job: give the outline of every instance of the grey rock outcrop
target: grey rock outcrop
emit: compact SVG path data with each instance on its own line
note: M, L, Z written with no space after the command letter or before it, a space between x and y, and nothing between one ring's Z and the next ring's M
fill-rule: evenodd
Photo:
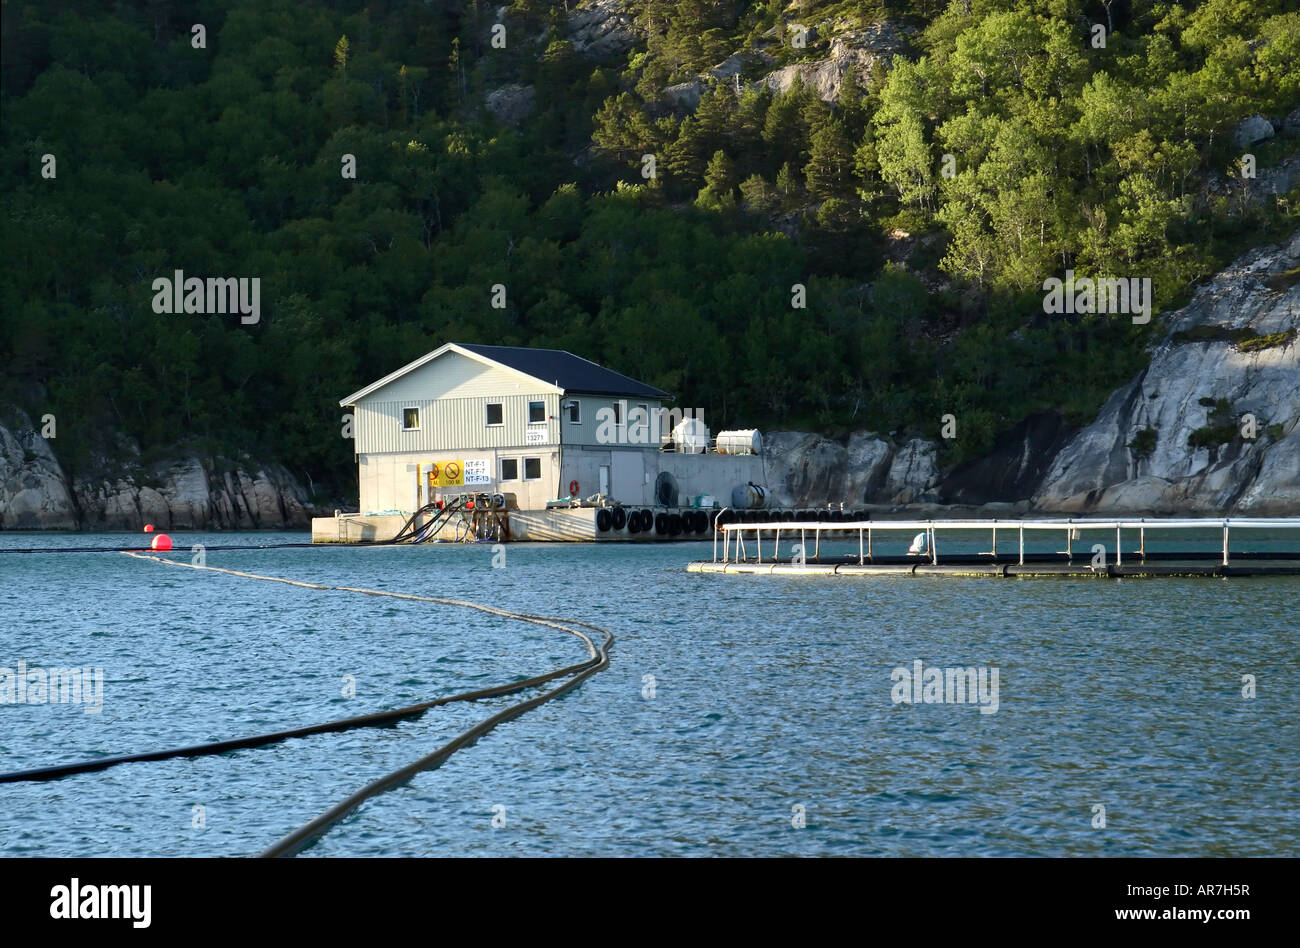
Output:
M1233 134L1233 142L1236 147L1245 147L1273 137L1275 133L1272 123L1262 116L1257 114L1242 120L1236 127Z
M10 426L0 424L0 529L81 529L136 530L150 522L160 529L282 529L308 526L314 512L304 489L287 469L277 464L258 464L248 459L237 462L205 460L192 453L183 453L146 469L129 460L112 465L102 460L95 466L116 473L78 476L70 481L47 442L21 412L13 412ZM137 453L129 449L124 455L132 459Z
M865 502L867 498L876 496L883 487L885 481L891 472L893 453L891 446L871 432L855 432L850 437L845 454L845 472L843 480L843 492L846 504Z
M77 480L74 487L84 526L105 529L137 529L144 523L152 523L161 529L273 529L306 526L312 514L303 489L286 469L278 465L229 464L219 461L226 470L210 471L197 456L190 455L154 467L147 476L152 483L140 484L136 476Z
M491 91L485 96L485 108L501 121L511 125L518 124L532 112L535 104L535 90L533 86L525 86L517 84L510 84Z
M76 512L73 500L67 489L62 470L47 440L33 427L29 418L23 412L14 412L13 430L0 422L0 529L73 529L76 525Z
M872 432L854 432L846 445L818 434L803 432L771 432L764 435L765 469L773 503L783 507L874 504L906 504L921 500L934 500L933 488L937 480L936 445L921 439L913 439L897 449Z
M637 36L634 26L634 17L624 0L581 0L574 9L569 12L567 20L568 37L576 52L589 58L600 59L626 52L636 44Z
M812 504L821 505L841 499L846 452L844 445L815 433L782 431L764 433L763 449L767 484L772 494L772 504L785 507Z
M903 43L902 34L896 26L888 21L880 21L865 29L838 34L832 38L828 54L822 59L793 63L769 73L763 80L775 92L787 91L797 77L823 100L829 102L836 102L845 77L851 70L864 89L867 85L870 73L876 61L883 61L887 66L902 48Z
M706 89L714 82L725 82L729 87L741 82L738 78L744 69L748 54L737 52L711 69L690 80L665 87L662 94L664 98L675 106L694 111ZM760 60L768 59L761 54L752 54Z
M893 504L907 504L924 501L933 502L939 499L932 491L938 481L937 448L934 443L915 437L897 450L893 458L883 487L884 497L874 501Z
M747 61L756 64L759 70L774 64L774 58L765 50L734 53L716 66L688 80L663 88L663 98L677 107L693 111L710 85L720 82L754 88L765 85L778 93L788 91L797 78L823 100L832 103L837 101L845 78L851 71L864 89L869 85L871 72L877 60L888 65L902 48L902 35L898 28L887 21L875 23L867 29L840 33L832 38L828 55L818 59L794 63L769 71L759 81L746 83L737 79L745 69Z
M1111 396L1095 421L1072 438L1054 459L1033 501L1036 509L1061 513L1247 515L1276 515L1300 513L1300 433L1296 433L1300 410L1300 286L1288 272L1300 265L1300 233L1285 244L1249 252L1198 290L1189 304L1174 315L1146 370ZM1258 437L1249 440L1238 434L1252 414ZM1268 346L1251 346L1250 334L1270 338Z

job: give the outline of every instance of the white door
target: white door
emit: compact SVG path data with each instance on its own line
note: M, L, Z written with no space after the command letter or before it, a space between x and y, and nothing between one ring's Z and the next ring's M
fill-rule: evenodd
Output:
M611 451L612 471L612 498L626 504L638 504L642 502L644 483L644 463L642 453L635 450Z
M599 490L601 494L609 495L610 469L608 465L601 465L599 468Z

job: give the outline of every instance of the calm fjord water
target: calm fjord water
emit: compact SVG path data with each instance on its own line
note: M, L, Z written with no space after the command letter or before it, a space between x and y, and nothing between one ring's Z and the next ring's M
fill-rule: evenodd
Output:
M317 582L463 599L593 622L616 634L611 666L568 695L501 727L439 768L367 804L305 855L1268 855L1300 852L1297 578L1109 580L922 577L802 578L687 575L685 562L708 556L708 545L518 545L495 570L490 545L208 551L208 565ZM76 705L0 704L0 771L260 734L395 707L526 676L583 659L585 651L571 635L461 609L305 589L159 565L115 554L0 555L0 667L103 667L104 707L95 715ZM0 855L252 855L373 779L420 757L514 698L436 709L400 726L324 735L208 758L127 765L50 782L0 785ZM928 666L997 666L999 710L944 704L894 704L890 671L920 659ZM8 535L2 545L120 546L133 537ZM289 542L301 535L184 535L176 545ZM1257 676L1257 697L1242 698L1244 674ZM1096 805L1105 806L1106 828L1093 828ZM347 675L355 676L356 697L341 695ZM806 827L792 826L796 804L806 812ZM199 805L207 826L192 826Z

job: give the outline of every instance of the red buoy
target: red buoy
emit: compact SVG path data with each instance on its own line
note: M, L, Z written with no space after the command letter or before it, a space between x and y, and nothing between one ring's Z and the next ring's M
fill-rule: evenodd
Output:
M145 524L143 530L146 533L150 533L154 532L154 524Z
M156 551L170 551L172 548L172 542L169 536L165 534L157 534L153 539L151 545L152 549Z

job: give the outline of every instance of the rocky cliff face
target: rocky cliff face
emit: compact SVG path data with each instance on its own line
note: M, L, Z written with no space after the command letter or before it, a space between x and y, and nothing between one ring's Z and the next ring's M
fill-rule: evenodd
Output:
M1293 271L1300 263L1299 233L1285 244L1248 253L1197 291L1190 305L1175 313L1146 370L1110 397L1096 420L1067 443L1053 461L1033 501L1038 509L1074 513L1282 515L1300 513L1300 435L1295 431L1300 414L1300 283Z
M628 8L627 0L582 0L568 13L567 22L568 37L576 52L589 57L599 59L626 52L639 41L634 28L634 15Z
M859 30L849 30L833 36L828 49L823 57L791 64L770 72L762 81L776 92L786 92L797 78L826 102L836 102L845 76L851 72L863 88L867 88L872 70L878 60L887 66L903 47L903 36L896 25L887 21L881 21Z
M17 529L71 528L75 523L75 506L59 464L47 440L34 428L25 414L15 412L14 431L0 423L0 528Z
M853 433L846 445L820 435L800 432L771 432L764 435L765 469L773 503L779 506L808 506L876 504L888 505L939 501L934 489L937 483L936 450L935 444L916 438L896 447L872 432Z
M812 434L792 432L765 433L767 477L775 503L787 506L948 504L1013 504L1023 511L1075 515L1300 516L1300 236L1299 232L1284 244L1251 251L1197 290L1190 304L1171 315L1147 369L1111 396L1094 422L1080 431L1068 429L1056 414L1035 415L1004 435L990 454L939 476L937 444L917 438L896 446L869 432L854 433L845 444Z
M45 529L139 530L147 522L161 529L274 529L306 527L317 512L308 502L306 491L286 469L276 464L259 465L247 460L235 464L223 459L205 460L188 453L148 468L107 476L66 477L49 444L21 413L15 413L10 427L0 423L0 529L18 530Z
M664 88L664 98L676 106L694 111L708 86L716 82L736 83L738 88L766 85L775 92L787 92L797 79L828 103L836 103L846 76L852 74L862 89L871 86L873 68L878 61L887 67L903 47L903 34L893 22L881 21L859 30L845 30L832 36L825 50L804 60L775 68L776 59L767 47L735 52L721 63L691 79ZM737 78L746 68L747 61L757 65L764 74L755 82L743 82ZM833 26L828 22L821 27L823 31ZM815 38L818 32L812 31L809 35Z

